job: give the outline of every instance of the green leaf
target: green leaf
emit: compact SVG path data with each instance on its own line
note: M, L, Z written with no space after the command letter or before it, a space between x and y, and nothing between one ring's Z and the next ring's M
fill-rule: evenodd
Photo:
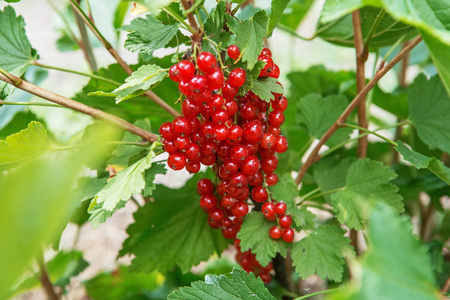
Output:
M398 146L394 148L402 155L404 159L410 163L418 169L428 168L432 172L442 180L450 186L450 169L445 166L443 162L434 157L428 157L417 152L411 150L401 141L397 141Z
M324 98L318 94L310 94L300 99L300 100L297 104L297 121L311 137L318 139L327 131L338 118L348 105L348 101L346 97L341 95L336 95L328 96ZM336 132L327 142L327 145L334 145L348 138L348 137L352 130L348 128L339 128Z
M259 77L260 71L264 68L265 62L261 61L258 61L255 65L250 71L247 63L241 60L236 64L233 65L233 69L236 68L241 68L245 70L246 74L246 79L243 85L239 88L239 92L238 95L243 96L250 90L254 87L255 82L257 82Z
M391 93L387 93L382 90L376 85L373 90L373 103L379 107L393 114L401 119L407 119L409 114L408 101L408 97L407 93L401 90L398 90Z
M262 266L266 266L276 255L278 253L284 257L286 257L286 252L289 244L280 239L276 241L269 236L269 229L277 224L274 222L268 221L262 213L258 212L253 212L247 215L244 220L240 230L237 235L237 238L240 239L240 245L242 252L246 251L250 249L252 253L256 254L256 258Z
M287 210L286 214L291 215L296 226L294 227L298 230L306 228L307 229L312 229L314 224L315 215L313 214L304 207L299 208L297 205L298 188L294 180L289 172L284 174L279 180L277 184L270 187L271 196L273 200L280 201L284 201L287 206Z
M278 79L270 77L266 77L264 78L260 78L254 81L253 82L253 88L252 86L251 90L253 93L261 98L261 100L268 102L268 103L276 97L272 94L274 93L278 93L283 94L284 92L284 88L278 83Z
M226 5L225 1L220 1L217 5L211 12L209 17L204 24L204 28L207 36L217 44L221 46L218 48L225 49L228 44L231 36L230 32L224 30L224 26L227 19L226 9ZM211 52L215 54L215 48L211 46L209 42L205 41L202 45L202 50Z
M354 256L354 251L350 243L350 239L344 236L345 231L338 226L320 225L317 229L295 244L292 249L292 254L293 264L301 278L305 279L314 274L316 274L323 279L328 278L339 283L342 279L344 261L343 257L350 257Z
M2 33L0 36L0 68L5 70L18 77L22 76L30 65L30 63L37 58L37 54L33 52L29 41L25 31L25 23L22 16L16 16L16 12L12 6L7 6L2 10L0 10L0 26ZM12 93L14 87L0 80L0 99L6 99L8 95Z
M417 35L417 31L412 27L406 24L400 22L389 15L385 13L372 37L369 50L373 51L381 47L392 45L402 37L406 40ZM348 47L354 47L352 19L352 15L348 14L339 19L330 22L326 22L320 19L316 31L315 35L331 43ZM368 36L370 31L380 11L380 8L369 7L365 7L360 10L361 20L361 28L362 34L364 41Z
M164 47L168 44L178 31L178 25L165 25L154 17L150 15L146 15L146 19L141 18L137 18L132 21L130 25L123 26L122 29L125 30L130 31L125 42L125 48L132 52L138 52L151 53L154 51Z
M279 23L293 30L296 30L300 23L303 19L309 10L314 0L290 0L288 4L279 21Z
M28 128L7 137L6 140L0 140L0 169L10 168L16 165L36 158L54 149L50 144L45 127L40 122L33 121L28 124Z
M182 287L169 295L168 299L192 300L197 299L222 299L237 300L242 299L246 300L255 299L259 299L276 300L269 292L260 278L256 278L252 272L247 274L244 270L236 269L235 267L231 273L219 276L211 275L207 275L204 282L202 281L193 282L190 287Z
M145 299L150 299L143 296L150 292L161 286L164 280L164 276L157 272L153 272L148 274L130 272L128 267L120 265L115 272L107 272L101 273L90 279L85 282L85 287L90 298L97 300Z
M290 0L272 0L271 5L271 10L269 18L268 29L267 28L266 38L271 36L272 32L276 26L280 19Z
M349 228L358 230L365 229L365 224L370 215L371 210L376 204L381 202L389 205L398 213L404 212L404 208L401 195L397 194L398 188L389 182L398 176L396 173L388 167L377 161L373 161L369 159L359 159L350 166L346 178L346 186L341 190L331 195L333 208L340 223L345 223Z
M123 166L128 166L130 160L133 156L137 155L146 150L147 149L139 146L131 145L119 145L113 152L110 158L108 159L107 164ZM138 127L151 132L151 125L149 119L143 119L135 122L132 124ZM138 142L143 139L127 131L124 134L122 141L127 142Z
M138 272L150 272L155 270L164 273L178 265L184 273L188 272L192 267L207 259L215 253L221 253L228 245L228 241L224 239L220 231L211 228L207 221L207 215L198 204L199 197L196 191L196 183L204 173L198 173L180 189L172 189L159 185L153 192L154 202L149 202L134 214L135 223L130 225L127 230L129 237L124 243L119 255L122 256L128 253L136 255L131 265L131 270Z
M145 174L145 178L146 184L144 190L143 189L142 194L144 197L148 197L152 195L154 190L156 189L156 185L154 182L155 178L157 174L164 175L168 172L167 171L164 163L157 163L152 166L152 168L148 169Z
M97 227L102 223L118 208L123 207L124 203L134 194L139 194L146 187L145 172L152 167L152 161L155 156L155 149L161 145L159 142L154 142L150 148L148 155L125 169L117 173L108 183L96 196L92 201L89 210L91 214L90 220L93 228Z
M353 162L355 162L355 158L350 158L338 159L334 157L321 159L315 166L313 172L314 178L320 188L321 193L328 192L345 186L346 182L346 176L349 169ZM323 195L327 201L331 203L331 195L329 194Z
M161 81L166 77L168 73L163 69L156 65L145 65L138 68L138 70L133 72L125 81L126 83L117 88L110 93L105 93L101 91L95 93L91 93L88 95L97 95L104 96L115 97L117 104L125 100L136 97L142 94L151 88L151 86Z
M230 27L231 31L236 34L236 44L239 48L242 53L242 60L248 63L249 69L252 69L258 60L257 59L263 47L263 40L266 35L267 31L268 21L268 17L265 11L261 10L253 16L236 27L234 26ZM227 15L229 22L233 19L234 18Z
M373 300L383 298L390 299L413 299L422 300L441 299L433 274L429 257L426 250L412 233L412 226L409 218L395 216L395 212L384 206L374 210L371 216L368 233L369 249L366 257L362 264L362 279L355 285L360 288L353 296L343 299L362 299Z
M419 74L416 78L412 85L410 86L408 94L408 102L410 114L409 118L416 128L420 139L428 145L432 149L437 148L444 152L450 152L450 98L437 75L428 80L423 74Z
M327 0L325 3L323 8L321 12L321 21L324 23L332 21L344 16L352 12L365 6L372 6L377 7L381 6L380 0Z

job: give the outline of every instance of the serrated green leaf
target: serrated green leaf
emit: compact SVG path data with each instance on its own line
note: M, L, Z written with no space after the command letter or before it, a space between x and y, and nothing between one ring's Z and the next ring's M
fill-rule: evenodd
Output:
M37 58L37 54L33 52L29 41L25 31L25 23L22 16L16 16L16 12L12 6L7 6L2 10L0 10L0 26L2 34L0 36L0 68L5 70L18 77L22 76L33 61ZM14 87L0 80L0 99L5 99L13 92Z
M324 5L323 9L322 9L320 18L323 23L329 22L337 19L365 6L381 7L380 0L327 0Z
M266 266L276 255L278 253L284 257L286 257L286 252L289 244L280 239L276 241L269 236L269 229L277 224L274 222L268 221L262 213L258 212L253 212L248 214L244 220L240 230L237 235L237 238L240 239L240 247L243 252L251 249L252 253L256 254L256 258L262 266Z
M412 233L411 221L406 217L398 217L390 208L383 206L374 210L371 216L368 233L369 249L366 257L361 266L362 277L356 285L360 289L354 295L343 299L365 299L369 300L384 299L403 299L434 300L441 299L440 292L436 285L429 257L417 238Z
M344 257L350 257L354 256L354 251L350 244L350 239L344 236L345 231L338 226L320 225L317 229L295 244L292 249L292 254L293 264L301 278L305 279L314 274L316 274L323 279L328 278L339 283L342 280Z
M166 77L168 73L163 69L156 65L146 65L139 67L139 69L133 72L125 81L126 83L115 89L111 94L116 96L116 103L119 103L123 101L140 95L151 88L151 86L161 81ZM104 96L109 96L108 94L104 94Z
M331 191L345 186L346 182L346 176L349 169L352 164L355 160L354 158L349 158L339 159L332 157L334 158L326 158L322 159L315 165L313 170L314 178L322 193ZM331 194L327 194L323 197L329 202L331 202Z
M445 166L443 162L434 157L428 157L417 152L411 150L401 141L397 141L398 146L394 148L402 155L405 160L409 162L418 169L427 168L442 180L450 186L450 169Z
M393 114L401 119L407 119L409 114L408 103L408 96L406 92L401 90L395 91L391 93L387 93L382 90L376 85L373 90L373 103L379 107Z
M148 155L125 169L117 173L99 193L94 198L91 203L90 210L91 215L90 220L94 229L99 226L98 225L102 223L117 209L124 206L124 203L134 194L139 194L146 187L145 174L146 170L150 169L152 165L152 161L155 156L155 149L161 145L159 142L154 142L150 148Z
M23 130L18 133L8 136L4 141L0 139L0 169L4 169L12 167L16 165L36 158L52 150L53 148L50 144L45 127L40 122L33 121L28 124L28 128Z
M279 180L277 184L270 187L271 196L273 200L280 201L284 201L287 206L286 214L290 215L293 219L296 230L305 229L309 229L314 228L314 223L315 215L313 214L304 207L298 207L297 202L298 192L298 188L294 180L289 172L283 175Z
M410 86L408 94L408 102L410 114L409 118L416 128L420 139L428 145L432 149L437 148L445 152L450 152L450 98L440 80L438 76L434 76L428 80L423 74L419 74L416 78L412 85Z
M372 209L378 203L384 203L392 207L396 213L400 213L404 212L404 207L401 196L397 194L398 188L389 182L397 177L396 173L388 167L377 161L373 161L367 158L358 160L351 165L346 176L346 186L341 190L331 195L333 209L339 222L344 223L350 228L358 230L365 229L365 224L370 215Z
M151 168L147 170L145 174L145 178L146 184L144 190L143 189L142 194L144 197L148 197L152 195L154 190L156 189L156 185L154 182L155 178L157 174L164 175L168 172L167 171L164 163L155 163Z
M258 96L264 101L269 102L275 98L276 97L272 94L275 93L284 94L284 88L278 83L278 79L270 77L266 77L264 78L260 78L256 80L253 81L253 86L251 90L254 94Z
M127 230L129 237L124 243L119 255L123 256L128 253L136 255L131 265L131 270L139 272L150 272L155 270L164 273L178 265L184 273L188 272L192 267L207 259L215 253L220 253L227 247L228 243L219 230L212 229L208 224L206 214L199 205L199 197L196 191L196 182L205 174L199 173L192 178L181 189L172 189L159 185L153 192L154 202L149 202L134 214L135 223L129 226Z
M128 266L121 265L117 268L117 272L103 272L88 280L84 283L88 294L90 298L97 300L143 299L142 297L162 285L165 276L157 272L153 272L148 274L140 273L130 272ZM146 296L145 299L149 299Z
M291 0L288 4L279 21L279 23L295 31L309 10L314 0Z
M385 13L372 37L369 50L375 50L381 47L388 46L393 44L403 37L406 40L417 35L417 31L411 26L400 22L389 15ZM354 47L353 35L352 16L350 13L338 19L330 22L321 21L324 19L320 19L316 31L315 35L331 43L348 47ZM362 34L364 41L368 36L370 31L380 11L380 8L369 7L365 7L360 10L361 20L361 28Z
M300 100L297 104L297 121L311 136L317 139L321 138L323 134L327 131L338 118L348 105L348 101L346 97L341 95L336 95L328 96L324 98L318 94L310 94L300 99ZM352 130L348 128L339 128L333 136L327 141L327 145L334 145L347 139Z
M276 26L280 19L290 0L272 0L271 5L271 10L269 18L268 29L267 28L266 38L271 36L272 32Z
M258 80L260 72L264 67L266 63L262 61L258 61L250 71L247 64L241 60L236 64L233 65L233 69L236 68L241 68L245 70L246 74L246 79L244 83L239 89L239 95L244 96L247 92L253 88L255 82Z
M230 29L232 32L236 34L236 44L239 48L242 53L242 60L248 63L248 68L252 69L258 60L257 59L263 47L263 40L266 35L267 31L268 21L268 17L265 11L261 10L238 26L231 26ZM227 16L229 23L234 24L236 23L232 21L233 17Z
M220 45L219 49L225 49L228 45L230 39L231 33L223 29L226 21L227 21L226 6L225 1L220 1L217 5L211 12L209 16L204 25L204 28L207 36L218 45ZM202 45L202 50L211 52L215 54L215 49L208 41L204 41Z
M168 299L192 300L197 299L224 299L235 300L242 299L246 300L255 299L260 299L275 300L275 298L269 293L261 279L255 277L254 273L246 273L245 271L235 268L231 273L219 276L211 275L207 275L204 282L202 281L193 282L190 287L182 287L169 295Z
M123 26L122 29L125 30L130 31L125 42L125 48L132 52L138 52L151 53L154 51L164 47L168 44L178 31L178 25L165 25L154 17L150 15L146 15L146 19L141 18L137 18L132 21L130 25Z
M123 166L128 166L131 158L136 155L146 150L144 148L139 146L131 145L119 145L113 152L107 162L107 164ZM132 124L138 127L151 132L151 125L149 119L143 119L135 122ZM122 141L127 142L138 142L143 139L127 131L124 134Z

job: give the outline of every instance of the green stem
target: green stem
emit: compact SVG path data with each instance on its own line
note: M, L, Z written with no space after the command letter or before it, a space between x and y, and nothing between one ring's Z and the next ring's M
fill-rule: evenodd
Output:
M239 3L233 10L232 12L231 10L231 15L235 15L239 8L241 7L242 3Z
M370 42L374 34L380 23L386 12L384 9L381 9L376 18L376 19L372 25L372 26L366 39L364 42L364 51L368 51L367 50L369 47Z
M332 214L334 214L334 211L331 209L324 207L320 205L310 204L302 204L303 207L309 207L316 208L321 210L326 211Z
M204 25L198 10L196 8L195 13L196 14L198 21L199 25L202 31L204 31Z
M339 187L341 188L338 188L326 191L315 195L308 198L304 197L302 197L302 200L296 205L302 205L302 203L308 200L309 200L321 197L325 195L326 195L337 192L343 190L343 187Z
M396 147L398 146L397 143L396 143L388 138L385 137L379 134L374 131L355 125L347 123L342 123L338 126L347 127L360 130L376 136L385 141Z
M63 22L68 33L72 38L80 47L81 49L80 42L72 30L71 31L70 25L68 21L64 15L60 12L51 0L47 0L47 1L52 8L59 16Z
M105 142L105 144L110 145L127 145L134 146L147 147L151 145L151 142L136 142L116 141L108 141L110 142ZM67 145L69 146L55 147L52 149L55 151L62 151L69 150L85 146L89 146L91 144L85 143L81 143L83 144Z
M303 296L293 299L294 300L300 300L305 299L318 295L330 293L336 292L340 289L338 288L334 288L336 289L330 289L317 292L313 293Z
M59 105L50 103L38 102L18 102L6 101L0 100L0 105L16 105L35 106L40 106L53 107L64 108L64 106Z
M60 71L79 75L92 78L95 79L110 83L114 85L119 86L122 84L120 83L115 81L98 75L81 72L69 69L42 64L35 61L32 64L39 67L47 69L57 70Z
M318 187L317 188L309 192L301 197L303 199L306 199L316 193L320 191L321 189L322 188ZM304 201L302 200L302 201L300 203Z
M382 63L387 61L387 60L390 55L395 49L397 46L403 42L405 38L409 33L409 31L403 35L395 42L384 56L382 60Z
M189 31L193 34L197 33L196 32L189 24L185 22L181 16L180 16L174 11L169 7L166 7L162 9L162 10L184 25L188 31Z

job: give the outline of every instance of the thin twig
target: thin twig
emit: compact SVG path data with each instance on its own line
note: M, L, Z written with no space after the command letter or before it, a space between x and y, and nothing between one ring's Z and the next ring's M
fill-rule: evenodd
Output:
M361 92L365 85L365 64L366 58L364 54L364 44L362 36L360 13L361 11L357 10L352 13L353 28L354 34L354 44L356 55L356 73L357 89L357 93ZM364 96L358 105L358 125L364 128L368 128L367 114L366 109L366 96ZM357 154L358 158L362 158L366 157L367 152L368 140L368 136L363 136L358 141ZM359 134L363 133L360 129Z
M47 100L72 109L83 113L115 125L141 137L146 140L153 142L157 140L158 136L154 134L129 123L121 118L115 116L73 100L47 90L43 89L24 80L17 84L4 75L0 75L0 80L15 86L15 87ZM1 69L0 69L2 72L7 72ZM10 76L15 77L11 73Z
M318 143L312 151L303 165L299 171L296 181L297 185L299 184L309 168L313 163L319 152L321 148L325 143L334 133L338 128L338 124L344 122L355 108L357 107L359 103L376 84L387 72L391 69L410 51L418 44L422 41L421 36L417 37L391 61L380 70L376 74L373 78L364 88L353 100L347 107L345 110L335 122L325 133L321 138Z
M40 275L39 279L46 294L49 300L58 300L59 296L57 295L51 282L47 271L42 252L41 251L38 255L37 260L39 267Z
M113 56L117 62L125 71L129 76L134 72L129 65L125 63L117 52L111 45L103 36L100 32L95 25L84 12L75 0L70 0L72 6L85 23L91 30L96 36L102 44L107 50ZM176 117L180 115L179 113L151 90L147 90L144 94L164 109L172 115Z

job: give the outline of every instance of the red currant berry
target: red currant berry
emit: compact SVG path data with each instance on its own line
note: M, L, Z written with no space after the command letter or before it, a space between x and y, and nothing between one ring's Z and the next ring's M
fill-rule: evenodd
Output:
M275 126L271 125L269 125L268 129L268 133L270 133L276 137L281 133L280 127Z
M270 124L274 126L279 126L284 122L285 118L283 112L274 110L276 111L274 111L270 112L269 115L268 119Z
M269 233L270 237L274 239L278 239L282 237L283 232L282 229L277 226L273 226L269 231Z
M206 178L202 179L200 179L197 183L197 193L200 195L207 195L212 193L214 189L214 186L211 180Z
M229 116L231 117L235 115L238 110L239 107L236 101L232 99L228 100L227 100L225 104L225 107Z
M164 150L170 154L171 153L175 152L177 150L177 146L176 148L174 141L172 141L164 140L163 144L164 146Z
M171 141L174 139L175 135L174 131L173 130L173 124L170 122L165 122L160 126L159 131L160 135L167 141Z
M196 101L191 98L187 98L186 100L182 102L182 114L187 117L196 117L201 111L201 107L197 101Z
M224 76L220 68L219 67L215 67L211 72L206 75L207 84L209 89L214 90L220 89L222 87L224 80Z
M229 159L226 159L223 164L224 168L230 172L230 173L234 173L238 172L239 168L239 164L233 160Z
M237 202L236 199L230 196L226 195L220 201L220 206L226 209L231 209L235 206Z
M272 156L262 158L261 163L262 170L266 173L273 173L275 170L278 164L278 160L276 156L272 155Z
M185 155L187 159L195 161L199 161L201 156L200 153L200 147L195 143L191 143L186 147L185 151Z
M230 176L230 178L229 182L231 186L239 188L247 185L247 180L246 176L242 173L241 172L237 172Z
M220 109L224 106L225 102L224 98L220 95L219 94L215 94L214 96L213 94L209 100L208 104L213 110Z
M216 161L216 156L214 155L206 155L201 158L201 163L204 165L208 166L212 166Z
M200 205L203 210L208 213L212 211L217 205L217 199L214 195L208 194L210 195L202 195L200 199Z
M261 185L259 185L254 187L251 193L253 201L261 203L264 202L268 199L268 195L267 190Z
M288 146L288 142L286 138L286 137L280 135L276 138L275 143L273 147L273 150L278 153L283 153L287 150Z
M258 158L254 155L248 155L244 160L240 168L243 173L247 175L255 175L258 171L260 167L260 163Z
M212 54L208 52L202 52L198 55L197 60L197 65L200 70L205 73L209 73L213 71L215 66L217 62L216 57Z
M221 181L217 186L217 191L219 195L224 196L228 189L228 182L225 181Z
M226 80L223 85L222 88L222 94L225 99L230 99L234 98L237 94L239 90L239 88L232 86L229 82L229 80Z
M194 161L190 160L186 163L186 170L191 173L198 173L200 170L201 165L200 164L198 161Z
M256 114L256 110L255 106L249 103L245 103L244 105L243 103L239 110L241 117L246 120L251 120L255 118Z
M239 48L235 45L230 45L227 50L227 53L230 58L234 60L235 60L240 56L240 52Z
M268 175L267 173L265 177L266 181L266 182L268 186L272 186L276 184L278 181L278 175L274 173L269 173Z
M261 52L260 55L265 55L271 57L272 57L272 53L271 53L270 49L269 49L266 47L264 47Z
M180 170L184 168L186 164L186 160L185 155L179 152L175 152L171 154L170 153L167 162L170 168L174 170Z
M282 96L283 97L275 98L277 99L271 101L272 108L276 111L280 111L281 112L285 111L288 105L288 102L286 97Z
M236 238L236 236L238 231L238 227L233 224L232 226L228 227L222 229L222 233L224 237L228 239L232 239Z
M292 223L292 219L291 216L283 214L279 218L279 224L282 228L286 228L290 227Z
M216 153L217 147L216 143L211 140L207 141L205 141L200 147L201 151L203 155L212 155Z
M238 162L242 162L248 155L248 151L246 147L240 144L233 146L230 150L230 158L235 161Z
M227 126L223 124L221 125L216 125L213 130L213 138L216 140L221 141L227 139L227 138L229 134L229 130Z
M181 82L180 71L177 64L174 65L173 64L169 70L169 77L175 82Z
M263 135L263 127L260 121L254 120L247 123L243 126L244 133L243 134L244 139L248 142L254 144L259 143Z
M229 119L229 116L226 110L222 109L218 109L213 112L211 117L212 121L216 124L222 124Z
M231 86L239 88L240 87L245 83L246 77L246 73L244 69L240 68L236 68L231 71L229 75L229 83Z
M276 137L270 133L264 133L264 134L261 140L261 144L259 145L265 149L271 149L275 143Z
M266 218L270 218L274 216L275 214L274 204L271 202L265 202L262 206L261 210L264 215Z
M200 94L204 92L207 87L207 83L206 78L202 75L194 75L189 82L189 87L193 93L198 94Z
M216 151L217 156L223 159L227 158L229 157L229 153L231 146L226 143L222 142L218 145L217 153Z
M280 202L276 202L274 207L275 209L275 213L279 215L283 215L286 211L287 207L286 203L282 201L278 201Z
M280 75L280 70L278 66L274 63L273 65L272 72L269 73L268 76L274 78L278 79Z
M183 116L178 116L180 117L175 118L173 122L173 129L174 133L179 135L183 136L189 133L190 133L191 129L189 122L187 118Z
M243 128L238 125L232 125L229 129L229 133L228 138L232 141L240 141L243 133Z
M293 229L291 228L285 228L287 229L283 230L282 236L283 240L289 243L293 241L294 239L295 233Z
M179 77L180 77L182 81L188 81L194 76L195 72L195 67L193 63L184 59L177 64L179 72Z
M272 280L272 276L270 274L266 273L261 273L259 276L261 279L265 284L269 284Z
M183 80L178 84L178 88L182 94L183 93L186 97L190 97L194 94L193 93L190 88L189 83L191 81L187 80Z
M200 127L200 131L203 136L204 137L208 139L212 138L214 133L214 125L212 122L208 121L204 122L203 122Z
M264 55L260 55L257 59L266 63L264 67L260 72L259 77L266 77L272 72L273 66L273 61L270 56Z
M175 147L180 150L184 150L185 149L189 146L190 142L189 138L188 137L179 135L180 136L176 136L173 142L174 142Z
M209 214L209 218L210 218L215 221L215 223L221 224L225 217L224 213L219 209L218 208L214 208Z
M248 203L243 202L239 202L233 207L232 208L232 212L234 216L238 218L243 217L248 214L249 208L247 204Z

